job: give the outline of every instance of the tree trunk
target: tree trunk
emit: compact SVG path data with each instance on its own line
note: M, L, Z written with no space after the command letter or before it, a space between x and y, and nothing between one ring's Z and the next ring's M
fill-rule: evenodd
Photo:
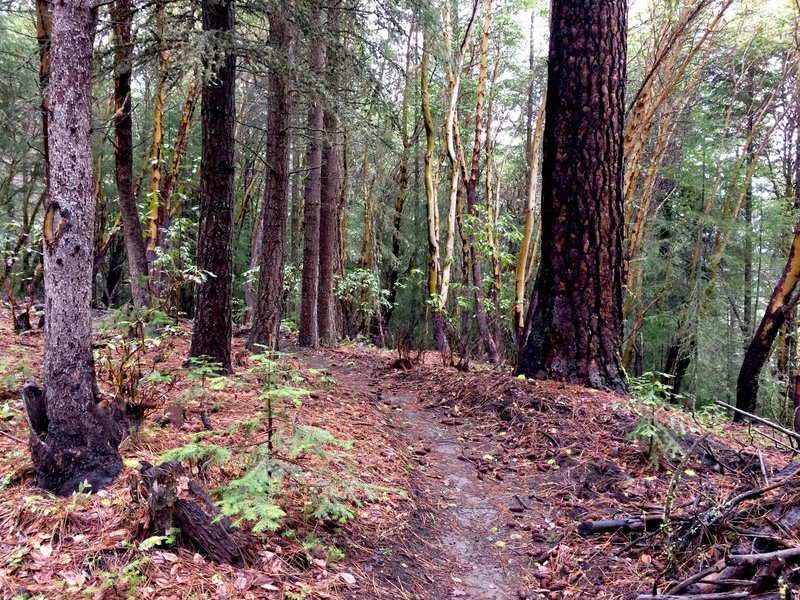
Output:
M148 304L149 287L147 282L148 268L145 245L133 190L133 144L131 102L132 46L131 23L132 17L131 0L115 0L112 17L114 30L115 56L114 98L115 104L114 122L115 126L115 161L116 181L129 268L131 295L135 307L142 307Z
M158 74L153 102L153 131L149 157L150 171L147 202L148 206L148 219L146 249L148 261L152 262L156 257L156 249L159 245L166 222L167 212L161 201L164 124L164 111L166 102L167 82L167 65L166 52L164 40L165 15L165 0L156 0L155 33L158 43ZM151 288L157 296L163 291L163 272L155 273Z
M465 185L467 214L477 219L477 187L479 175L479 166L482 130L483 108L487 63L487 55L491 20L492 0L487 0L480 56L480 61L475 114L475 135L469 176L465 175ZM477 246L477 237L471 229L468 238L476 317L480 337L490 362L497 362L497 348L490 328L485 310L481 259Z
M45 281L45 333L44 394L48 429L31 434L30 446L39 486L61 495L69 495L86 480L95 491L111 483L121 470L122 463L117 449L120 439L107 412L95 405L94 393L96 382L92 346L92 323L90 307L94 218L92 146L92 72L93 46L97 17L94 0L65 0L54 5L51 45L52 71L49 82L49 134L50 182L48 205L43 226L43 245Z
M52 2L45 0L36 0L36 18L37 40L40 60L39 65L40 107L42 124L43 152L45 167L45 185L49 185L49 177L48 108L48 86L51 67L51 52L50 48L51 42L52 18Z
M412 23L407 42L405 66L405 77L401 107L400 135L403 148L400 159L397 180L397 194L395 199L394 214L392 221L392 256L387 278L388 295L387 300L388 305L384 314L384 325L388 324L394 311L397 294L397 285L399 278L401 247L401 234L402 218L409 182L409 165L411 145L411 140L408 132L409 118L409 104L412 81L412 59L413 41L416 30L415 24Z
M298 339L300 347L319 347L318 307L320 245L320 207L323 117L324 113L321 103L316 98L309 110L307 130L309 138L306 156L306 173L304 200L304 235L300 317ZM325 59L325 45L319 35L310 49L309 61L312 72L321 75L324 69ZM316 22L322 29L326 21L326 12L320 9L316 16Z
M800 280L800 222L795 229L794 237L785 268L771 295L763 317L746 351L737 381L737 408L752 413L756 411L760 373L769 356L773 342L797 300L792 298ZM734 421L738 421L743 418L735 412Z
M140 462L131 476L129 486L133 502L148 507L148 516L142 537L167 534L176 526L190 543L217 564L228 564L241 567L254 564L257 560L256 548L252 539L240 529L233 526L229 519L223 516L202 485L196 480L189 477L179 462L169 461L154 467L146 462Z
M430 34L426 26L423 26L423 43L420 91L423 119L426 137L426 147L424 157L424 182L427 211L428 245L428 302L433 314L434 340L434 349L444 352L450 351L445 331L443 308L441 304L439 276L441 272L439 238L438 198L433 175L433 160L435 136L431 113L429 88L430 82L429 64L430 56Z
M213 78L204 78L201 105L202 143L202 162L200 188L200 219L198 235L197 267L210 273L207 280L198 286L196 312L190 353L190 357L208 356L226 372L231 371L233 229L235 120L235 55L231 47L235 19L233 0L203 0L203 31L216 33L219 44L214 50L216 60L206 57L206 65L214 65Z
M612 0L587 5L576 0L553 0L543 157L542 208L542 258L535 291L537 298L530 333L516 369L518 373L613 390L626 390L619 361L622 332L622 172L627 4L621 0Z
M290 159L290 135L292 104L289 74L286 69L275 68L270 71L270 108L267 125L267 172L263 216L263 231L260 251L258 292L253 314L253 324L246 346L252 350L277 350L282 310L285 259L284 250L287 230ZM269 13L270 27L270 48L290 61L292 49L292 37L290 28L283 14L277 11Z
M302 249L301 236L301 231L303 203L300 190L301 182L301 156L300 139L293 141L291 150L292 160L291 187L290 197L291 211L290 228L289 233L290 263L294 268L298 268L300 264L300 250Z
M163 239L163 229L169 228L171 217L175 210L171 200L176 187L182 159L189 140L189 134L192 128L192 118L200 83L200 77L195 76L188 90L175 140L171 165L162 182L160 190L161 200L166 210L164 221L160 235ZM160 245L162 240L158 240Z
M321 173L319 255L318 322L320 343L325 346L333 346L340 340L337 325L337 303L334 288L334 276L339 270L339 220L338 216L339 196L339 161L337 143L338 119L333 108L325 107L323 118L323 140ZM335 96L338 86L337 70L338 66L338 59L335 47L329 47L327 53L327 66L329 90ZM329 15L330 35L334 45L338 43L338 15L336 9Z
M520 339L524 328L524 306L525 288L528 280L526 276L528 271L527 267L531 253L531 243L533 238L535 215L535 205L538 186L540 147L541 136L544 124L546 93L542 98L536 120L535 127L530 136L527 195L527 203L524 228L515 271L514 316L514 331L518 339L518 346L522 348L525 340Z

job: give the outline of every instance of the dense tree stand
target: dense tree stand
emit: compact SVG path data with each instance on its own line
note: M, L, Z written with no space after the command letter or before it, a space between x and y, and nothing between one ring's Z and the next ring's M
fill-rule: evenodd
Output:
M91 305L94 216L92 142L92 55L97 15L93 0L73 0L54 4L52 36L52 73L49 84L50 109L49 124L50 186L43 231L45 302L45 352L43 393L32 382L26 388L26 407L32 429L30 447L38 485L60 495L68 495L86 481L96 490L108 485L121 470L122 464L117 448L121 437L115 432L110 415L95 404L96 381L92 345Z
M623 137L627 7L623 0L611 0L586 4L572 0L554 0L552 11L543 159L542 204L542 256L536 287L537 298L529 335L519 357L517 372L533 377L554 379L603 389L625 390L619 359L622 330L622 298L621 277Z
M207 281L200 285L197 294L197 309L190 353L191 357L207 356L219 363L227 373L231 370L232 298L232 252L234 188L235 56L230 46L231 39L217 39L216 56L206 57L206 63L214 67L215 77L203 84L201 109L202 139L201 199L197 259L198 267L210 273ZM234 5L232 0L205 0L203 4L203 27L205 31L228 33L234 29Z

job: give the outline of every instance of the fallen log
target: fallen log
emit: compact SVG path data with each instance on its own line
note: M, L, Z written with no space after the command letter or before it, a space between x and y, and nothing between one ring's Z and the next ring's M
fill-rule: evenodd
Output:
M644 515L639 518L628 518L608 520L587 521L580 524L577 529L578 533L583 536L606 533L619 532L625 533L646 531L654 529L660 526L664 518L663 514Z
M174 527L199 550L215 562L241 566L252 564L257 560L253 542L244 532L232 526L229 519L220 516L220 510L213 502L201 484L187 476L182 466L178 462L170 461L157 466L141 461L131 477L130 484L131 495L134 501L148 506L148 519L143 525L144 535L166 535Z

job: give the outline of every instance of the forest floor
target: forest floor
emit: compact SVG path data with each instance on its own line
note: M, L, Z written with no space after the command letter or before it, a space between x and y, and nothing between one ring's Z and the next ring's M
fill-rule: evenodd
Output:
M259 561L246 569L214 564L184 542L141 536L146 509L130 500L129 479L139 461L158 462L167 451L179 449L191 473L214 493L251 468L266 443L265 367L243 349L243 337L234 338L236 373L228 381L193 377L183 366L190 341L188 324L149 347L140 359L145 371L161 373L139 391L157 405L121 447L125 470L109 489L57 499L35 487L26 445L27 428L18 397L21 384L30 374L41 380L42 333L37 330L17 337L5 317L0 322L0 598L203 598L484 599L631 598L678 580L727 552L723 539L677 554L669 532L578 534L580 522L663 513L667 505L676 520L698 509L722 504L735 493L761 486L789 462L790 454L750 428L728 424L719 413L694 416L661 403L642 404L622 396L562 384L513 378L507 370L476 364L468 373L444 366L438 353L424 353L409 364L399 364L395 353L355 344L313 351L294 349L290 336L267 375L275 394L273 450L287 466L280 489L263 499L274 502L287 514L275 531L255 532ZM100 330L96 338L99 376L102 391L110 394L123 341ZM197 459L197 443L215 449Z

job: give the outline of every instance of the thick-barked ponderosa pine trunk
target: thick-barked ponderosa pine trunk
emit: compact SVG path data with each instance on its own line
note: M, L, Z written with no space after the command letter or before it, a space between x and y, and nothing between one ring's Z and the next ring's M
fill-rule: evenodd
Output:
M197 310L190 352L191 357L206 356L221 365L227 373L231 370L232 300L232 262L234 181L235 61L231 38L224 35L234 31L234 0L203 0L203 31L219 33L213 54L204 60L214 71L214 77L204 79L201 104L202 140L202 155L200 197L200 220L198 236L197 266L211 274L199 287L197 295Z
M624 0L604 0L588 3L571 0L553 0L542 173L542 258L536 286L536 303L529 336L519 358L517 371L526 375L587 385L598 388L623 390L625 386L619 362L622 327L622 298L621 277L623 137L627 5Z
M122 465L117 448L121 438L107 411L95 404L96 381L92 347L91 306L94 212L92 143L92 59L97 16L94 0L62 0L54 4L51 46L52 69L49 81L49 141L50 177L49 197L43 229L45 312L44 398L32 384L26 385L26 403L33 431L30 444L38 485L61 495L68 495L86 481L94 491L109 484L121 470Z

